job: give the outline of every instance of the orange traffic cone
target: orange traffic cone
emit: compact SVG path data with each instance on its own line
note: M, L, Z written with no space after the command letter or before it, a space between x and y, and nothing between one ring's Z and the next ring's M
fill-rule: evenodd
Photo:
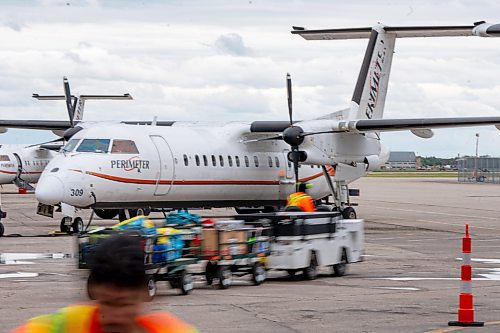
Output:
M461 290L459 298L458 321L452 321L448 322L448 326L472 326L477 327L484 326L484 322L478 322L474 321L474 310L473 305L472 284L471 247L471 239L469 235L468 224L466 224L466 233L462 240L462 244L463 260L461 268Z

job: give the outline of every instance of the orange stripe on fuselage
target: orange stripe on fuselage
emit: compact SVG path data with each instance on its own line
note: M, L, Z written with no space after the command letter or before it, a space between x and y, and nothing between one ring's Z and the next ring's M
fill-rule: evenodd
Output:
M159 185L278 185L280 184L279 180L160 180ZM90 171L83 172L82 170L74 169L69 169L72 171L83 173L100 178L113 181L125 183L154 185L158 184L157 180L153 180L122 177ZM320 172L304 178L299 179L300 182L305 182L319 177L324 174ZM331 166L327 166L328 174L334 176L334 170Z

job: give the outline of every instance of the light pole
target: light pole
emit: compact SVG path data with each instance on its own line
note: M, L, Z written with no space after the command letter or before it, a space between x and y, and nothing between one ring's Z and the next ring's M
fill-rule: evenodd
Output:
M476 133L476 148L474 164L474 177L477 182L478 180L477 168L478 162L478 149L479 137L479 133Z

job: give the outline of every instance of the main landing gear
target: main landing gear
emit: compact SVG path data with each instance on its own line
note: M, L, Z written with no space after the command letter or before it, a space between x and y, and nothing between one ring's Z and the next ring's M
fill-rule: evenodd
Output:
M4 225L0 222L0 237L2 237L4 235L5 231ZM4 218L6 217L6 212L3 212L0 208L0 221Z
M339 211L342 215L344 219L356 219L357 215L355 209L351 205L349 197L350 192L346 181L342 180L337 180L333 182L325 166L322 166L323 173L331 192L334 201L333 204L333 210ZM327 205L320 205L317 210L322 211L329 210ZM323 207L327 207L326 209Z
M73 220L71 217L67 216L63 217L60 223L60 230L61 232L70 234L73 233L78 233L84 230L84 223L82 218L80 217L75 217Z

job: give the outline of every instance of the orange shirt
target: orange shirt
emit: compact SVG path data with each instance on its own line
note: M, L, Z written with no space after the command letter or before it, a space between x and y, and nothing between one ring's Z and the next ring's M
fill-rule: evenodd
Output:
M307 212L313 212L315 211L315 207L314 203L312 199L309 195L304 192L297 192L290 195L287 201L287 206L294 206L299 207L302 211Z
M102 332L97 322L98 308L96 305L74 305L62 309L55 314L45 315L33 318L23 325L14 330L12 333L98 333ZM150 333L198 333L197 329L168 313L164 312L158 312L149 314L138 316L136 322Z

